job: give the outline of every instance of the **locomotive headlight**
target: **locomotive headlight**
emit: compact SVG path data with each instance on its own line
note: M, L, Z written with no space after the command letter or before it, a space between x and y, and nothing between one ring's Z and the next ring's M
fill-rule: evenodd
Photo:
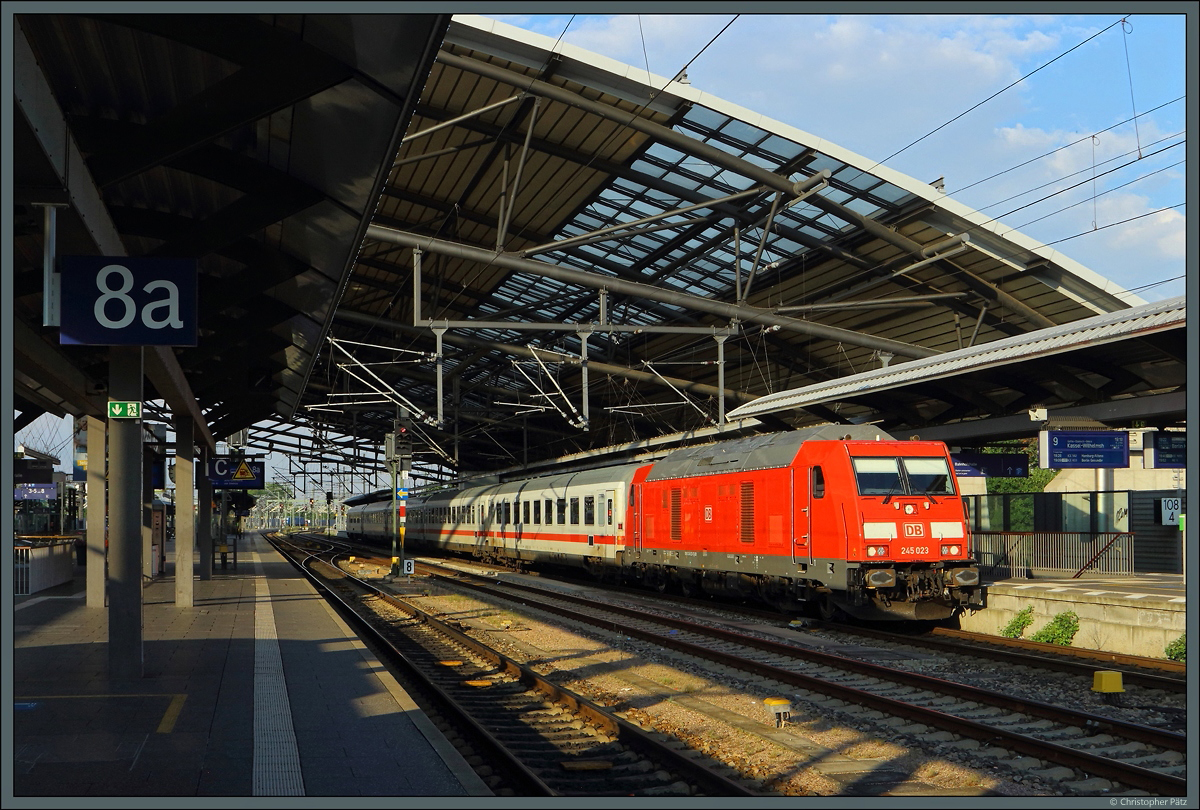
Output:
M916 510L915 506L911 503L904 506L904 510L905 514L910 515L914 514Z
M955 543L951 545L941 545L941 552L943 556L958 556L961 551L961 547Z
M876 547L872 546L867 546L866 552L868 557L874 557L876 554Z
M866 553L868 557L886 557L888 553L888 546L873 546L869 545L866 549Z

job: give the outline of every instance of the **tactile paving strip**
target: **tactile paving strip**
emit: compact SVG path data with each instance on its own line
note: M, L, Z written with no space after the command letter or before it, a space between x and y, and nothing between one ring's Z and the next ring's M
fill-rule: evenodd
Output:
M253 553L256 582L254 697L254 752L252 786L254 796L305 796L299 757L268 584L264 576L258 554Z

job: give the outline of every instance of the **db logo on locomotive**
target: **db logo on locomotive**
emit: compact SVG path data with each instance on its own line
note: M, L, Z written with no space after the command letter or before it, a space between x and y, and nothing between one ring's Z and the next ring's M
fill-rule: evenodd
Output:
M924 537L924 531L923 524L917 523L904 523L904 533L905 537Z

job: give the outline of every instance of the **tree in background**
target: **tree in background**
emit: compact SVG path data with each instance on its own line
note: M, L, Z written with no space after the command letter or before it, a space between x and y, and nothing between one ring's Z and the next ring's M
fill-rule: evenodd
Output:
M1059 470L1039 468L1037 438L1027 438L995 443L982 449L984 453L1024 453L1028 459L1028 477L988 477L987 482L988 494L1011 495L1041 493L1057 474ZM1009 519L1007 529L1011 531L1032 531L1034 527L1034 497L1009 497Z

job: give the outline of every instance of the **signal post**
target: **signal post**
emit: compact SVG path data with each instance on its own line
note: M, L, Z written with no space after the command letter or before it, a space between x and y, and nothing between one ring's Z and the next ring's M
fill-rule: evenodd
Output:
M400 484L412 467L412 445L410 432L410 421L406 409L401 409L395 428L395 432L385 437L385 455L391 474L392 508L391 512L394 517L392 524L392 562L390 572L393 577L412 574L413 565L404 558L404 543L406 516L407 489L401 488Z

